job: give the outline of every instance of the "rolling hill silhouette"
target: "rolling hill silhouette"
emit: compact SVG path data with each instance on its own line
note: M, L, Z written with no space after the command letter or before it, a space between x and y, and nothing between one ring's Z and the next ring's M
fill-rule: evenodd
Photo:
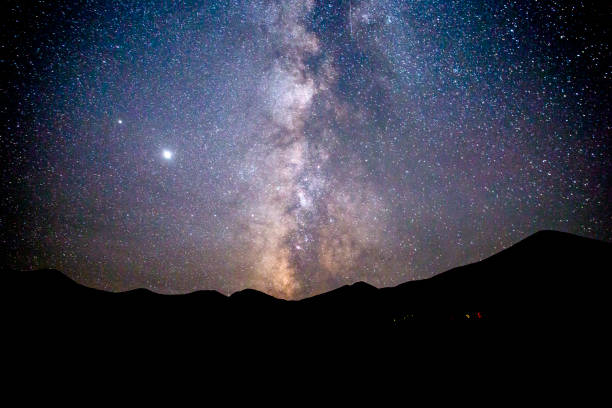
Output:
M600 319L609 307L607 277L612 268L612 244L556 231L541 231L482 261L456 268L424 280L407 282L395 287L378 289L366 283L359 282L299 301L284 301L251 289L237 292L228 297L215 291L200 291L182 295L162 295L143 289L119 293L111 293L82 286L55 269L26 272L4 272L2 293L8 323L16 330L49 332L59 330L83 333L124 333L144 331L150 334L167 332L207 334L220 330L303 330L322 329L345 330L394 330L411 327L411 323L436 321L561 322Z

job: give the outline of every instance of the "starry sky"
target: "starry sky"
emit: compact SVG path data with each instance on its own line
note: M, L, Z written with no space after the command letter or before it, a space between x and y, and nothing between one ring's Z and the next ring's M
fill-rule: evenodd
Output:
M453 267L483 259L543 228L612 241L610 168L612 55L609 45L611 8L598 2L393 0L91 1L3 1L1 138L2 150L1 240L3 264L18 269L57 268L87 286L116 291L142 287L169 294L210 288L226 294L249 287L283 298L300 299L360 280L381 287L429 277Z

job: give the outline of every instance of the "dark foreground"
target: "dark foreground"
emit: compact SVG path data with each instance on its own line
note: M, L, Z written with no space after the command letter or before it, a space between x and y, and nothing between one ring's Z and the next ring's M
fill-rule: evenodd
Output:
M395 287L378 289L365 283L360 282L300 301L283 301L253 290L244 290L228 297L214 291L201 291L183 295L161 295L142 289L119 293L104 292L79 285L58 271L5 272L2 294L6 318L4 327L20 333L60 333L114 335L145 334L149 336L176 334L186 334L207 337L226 332L239 332L251 336L261 333L280 332L347 331L368 333L404 331L422 323L477 325L493 323L533 324L556 322L565 323L607 320L605 313L609 308L607 276L612 270L612 244L558 232L542 231L483 261L453 269L426 280L408 282Z

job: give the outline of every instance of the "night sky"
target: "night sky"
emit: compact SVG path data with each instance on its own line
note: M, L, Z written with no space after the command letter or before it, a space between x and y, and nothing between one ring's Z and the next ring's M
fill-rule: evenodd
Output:
M612 241L611 132L612 53L608 43L612 14L605 2L527 1L395 1L391 0L315 1L90 1L2 1L1 110L2 179L0 232L3 265L23 270L53 266L86 285L116 291L142 287L169 294L210 288L227 294L249 287L283 298L300 299L360 280L382 287L431 276L453 267L483 259L543 228ZM529 280L517 270L517 279Z

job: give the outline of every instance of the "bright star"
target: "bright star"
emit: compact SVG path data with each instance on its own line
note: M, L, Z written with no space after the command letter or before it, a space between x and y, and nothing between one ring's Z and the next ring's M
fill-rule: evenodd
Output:
M173 154L171 151L167 150L163 150L162 154L164 159L169 160L172 158Z
M117 122L118 124L122 124L123 123L122 119L118 119Z

